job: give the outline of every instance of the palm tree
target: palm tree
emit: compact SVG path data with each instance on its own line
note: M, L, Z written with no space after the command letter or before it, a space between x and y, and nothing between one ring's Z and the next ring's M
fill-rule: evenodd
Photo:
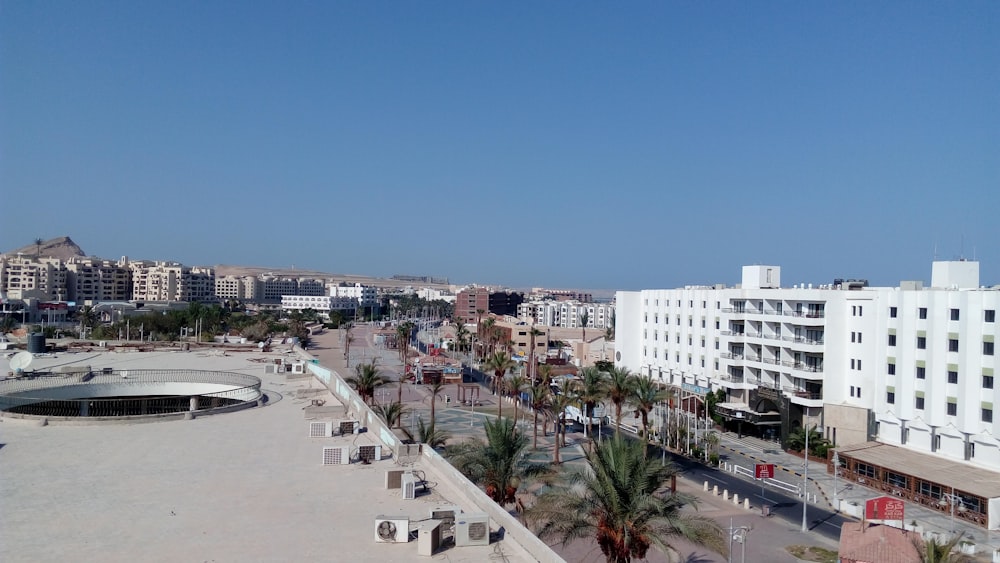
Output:
M620 431L622 406L632 395L632 390L635 381L635 377L626 367L615 367L609 372L608 385L608 397L615 406L616 436Z
M480 357L485 357L492 354L492 329L496 323L495 319L491 317L488 317L477 325L477 332L479 336L479 343L481 352Z
M613 310L608 320L608 325L605 331L605 338L608 340L615 340L615 314Z
M431 383L425 386L431 393L431 425L434 425L436 421L436 400L438 396L445 388L445 384L441 378L436 378L431 381Z
M425 424L421 416L417 418L417 434L415 438L410 430L404 430L404 432L410 439L427 445L433 449L443 448L447 441L451 439L451 435L444 431L436 429L436 425L433 421L429 424Z
M721 441L721 439L718 433L713 430L706 435L705 440L708 446L707 449L707 458L718 454L718 447Z
M537 374L539 379L538 383L546 386L550 385L552 378L552 366L545 364L540 364L537 369Z
M530 339L528 354L527 358L528 372L527 376L534 385L537 374L537 365L534 360L535 354L535 341L536 337L545 334L533 326L528 331Z
M584 408L584 415L588 421L584 426L584 430L585 436L588 436L589 428L589 420L593 415L596 405L608 395L608 374L597 369L596 367L589 366L582 369L579 374L580 378L576 384L575 394L582 403Z
M498 396L498 417L502 416L502 397L504 382L504 377L507 371L516 365L514 361L504 352L497 352L488 358L485 365L486 370L494 372L492 383Z
M648 415L654 406L669 400L672 394L669 390L663 388L649 376L642 377L635 377L635 382L632 391L632 396L629 401L641 415L643 430L643 435L647 441L649 436L648 429Z
M913 538L912 541L918 553L920 563L970 563L976 560L961 553L956 553L956 549L965 537L964 534L955 534L946 541L934 537L924 540L918 536Z
M402 403L396 402L390 402L390 403L375 405L372 410L391 427L397 427L401 425L402 418L406 410Z
M554 464L560 463L559 458L560 439L562 448L566 445L565 437L567 426L565 422L566 411L568 407L577 404L579 400L575 385L569 380L565 378L551 399L551 410L555 419L554 429L555 433Z
M545 410L549 405L551 390L547 383L538 383L529 387L529 399L530 405L533 410L534 420L534 426L533 449L537 450L538 426L538 420L539 414Z
M789 433L786 444L787 448L797 452L801 452L805 449L806 437L806 432L805 427L800 426ZM814 424L808 431L808 440L810 453L827 444L827 440L822 436Z
M590 319L588 310L584 310L579 317L582 328L582 341L586 344L586 329Z
M361 397L365 402L370 404L374 396L375 389L387 382L377 368L374 360L370 363L363 363L355 366L355 375L345 379L346 383L356 390Z
M587 454L590 470L573 473L565 487L542 494L535 505L527 511L527 519L538 528L538 534L542 539L555 538L565 544L578 538L593 537L609 563L628 563L634 559L645 559L650 546L668 554L677 551L668 541L682 539L722 554L727 552L724 532L720 525L710 518L681 511L685 504L694 504L695 498L663 490L677 471L673 464L662 465L660 461L646 459L643 452L646 447L644 443L616 436L597 445L594 451Z
M351 332L354 327L354 322L347 322L342 325L344 337L345 357L348 367L350 364L350 346L353 341L353 337Z
M474 483L483 486L487 495L501 506L515 503L517 490L531 478L546 475L550 471L547 465L529 463L527 459L528 453L528 440L521 432L517 431L515 423L508 419L484 420L485 441L474 438L449 448L448 458L454 467L460 471Z
M514 405L514 420L516 423L518 416L518 406L520 402L520 394L523 388L527 386L529 382L527 378L519 372L509 377L506 383L506 390L513 394L515 400Z

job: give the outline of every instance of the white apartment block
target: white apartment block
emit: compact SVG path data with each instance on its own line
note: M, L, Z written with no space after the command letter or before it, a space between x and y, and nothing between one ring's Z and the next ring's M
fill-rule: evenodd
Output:
M576 301L560 301L545 300L522 303L518 307L518 318L522 320L536 325L569 328L581 328L584 311L588 315L587 328L604 329L610 327L615 314L615 305L604 303L583 303Z
M132 298L131 272L128 266L128 259L124 257L117 262L98 258L86 257L73 257L65 262L67 274L68 300L77 302L94 301L106 302L113 301L126 301Z
M210 268L184 266L180 263L156 261L137 261L128 263L132 272L133 292L132 299L138 301L160 301L164 302L177 301L213 301L215 294L214 270Z
M281 308L285 311L311 309L321 312L328 313L335 310L353 310L358 307L358 300L354 298L337 296L326 295L316 296L287 295L282 297Z
M65 264L58 258L26 256L21 254L14 256L0 255L0 291L6 293L8 298L15 299L37 298L58 301L68 300L69 294L67 283L67 272Z
M850 281L835 285L780 287L780 268L773 266L747 266L740 287L702 286L677 289L617 292L616 363L674 386L685 384L726 390L727 400L719 409L729 423L760 434L784 437L798 424L817 424L837 446L875 440L995 470L1000 466L1000 430L993 418L993 405L1000 403L993 381L997 363L994 347L1000 288L979 288L978 262L934 262L930 288L918 282L904 282L898 287L873 287Z
M245 302L256 302L258 293L258 279L254 276L238 276L228 275L221 277L216 277L215 282L215 293L217 298L222 301L235 300Z
M329 295L333 297L342 297L354 299L358 307L373 307L379 304L378 292L377 288L370 286L365 286L359 283L351 285L329 285Z

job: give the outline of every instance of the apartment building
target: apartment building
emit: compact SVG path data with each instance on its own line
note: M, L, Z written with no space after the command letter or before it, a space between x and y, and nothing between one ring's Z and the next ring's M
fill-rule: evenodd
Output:
M251 303L256 302L259 293L258 288L258 278L255 276L238 276L229 275L215 278L215 295L221 301L235 300L247 303Z
M489 312L489 289L485 287L467 287L459 291L456 297L454 314L456 319L460 322L469 323L475 323L479 319L481 310L484 314Z
M330 285L328 288L330 296L344 298L353 300L352 308L358 307L362 308L377 307L379 303L378 289L372 286L366 286L359 283L353 284L344 284Z
M682 389L725 389L727 399L718 409L730 428L783 439L801 424L817 425L835 445L846 446L873 441L900 449L889 458L901 458L906 452L950 460L962 467L996 471L1000 464L1000 430L992 414L998 398L993 379L997 364L994 347L1000 287L979 288L979 264L970 261L934 262L929 288L921 282L903 282L897 287L869 287L865 281L837 280L829 285L781 287L778 266L744 266L740 287L692 286L676 289L617 292L615 363ZM858 453L853 458L845 452L843 459L859 477L869 474L909 485L900 495L924 498L942 498L942 487L928 479L906 479L903 468L885 469ZM984 517L989 498L970 496L964 506L971 508L969 518Z
M131 271L133 291L132 299L138 301L157 301L166 302L175 301L198 302L209 302L215 300L215 276L212 268L186 266L177 262L154 261L133 261L128 264Z
M0 255L0 290L7 294L9 299L19 299L34 298L61 301L68 299L67 272L65 264L59 258L26 256L21 254L13 256Z
M114 261L91 257L72 257L65 262L67 277L68 300L77 302L94 301L126 301L132 298L131 270L128 265L128 259L124 257L118 261Z
M604 329L609 328L613 324L615 305L607 303L584 303L577 301L566 301L536 300L519 305L517 311L517 317L526 322L544 326L568 328L582 328L584 312L587 316L587 328Z

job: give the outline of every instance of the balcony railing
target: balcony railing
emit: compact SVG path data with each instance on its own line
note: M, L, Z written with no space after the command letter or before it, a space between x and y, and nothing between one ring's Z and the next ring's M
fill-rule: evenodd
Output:
M819 339L821 340L811 339L806 337L796 336L786 336L781 338L781 340L789 342L809 344L810 345L823 345L825 340Z
M804 399L817 400L822 399L822 392L811 392L807 390L794 387L785 386L781 390L788 395Z
M798 317L803 318L825 318L825 310L811 310L809 311L785 311L784 316Z

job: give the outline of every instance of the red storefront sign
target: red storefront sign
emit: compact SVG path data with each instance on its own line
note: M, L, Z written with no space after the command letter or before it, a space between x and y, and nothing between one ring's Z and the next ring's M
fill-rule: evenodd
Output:
M883 496L866 501L865 508L865 518L869 520L904 520L904 502L897 498L887 496Z
M755 478L757 479L774 478L775 475L774 470L774 464L755 464Z

